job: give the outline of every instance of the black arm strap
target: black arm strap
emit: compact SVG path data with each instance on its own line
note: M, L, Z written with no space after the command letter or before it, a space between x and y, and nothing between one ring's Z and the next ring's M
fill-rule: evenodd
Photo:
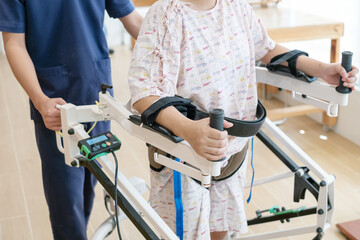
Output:
M227 128L225 129L228 133L228 134L232 136L243 137L250 137L255 135L260 129L265 120L267 115L266 110L259 100L258 102L256 116L257 119L252 121L239 120L231 118L225 117L223 118L227 121L233 123L233 125L231 128ZM209 114L198 110L197 113L197 119L201 119L204 118L209 117Z
M191 104L191 100L179 97L166 97L160 99L154 103L147 109L142 113L141 118L142 123L148 126L157 128L157 123L156 125L155 120L160 111L167 107L172 106L176 107L182 114L191 119L196 120L204 118L209 117L208 113L197 110L196 106ZM247 137L254 136L260 129L262 125L266 118L266 111L262 104L259 101L258 103L256 115L257 119L253 121L248 121L238 120L226 117L224 119L232 123L233 123L233 127L224 130L227 130L229 135L240 137Z
M191 119L195 119L196 113L196 106L192 105L191 100L175 96L176 97L168 97L162 98L155 102L148 108L142 113L141 118L142 123L147 124L145 125L151 126L153 125L157 116L160 112L162 110L170 106L173 106L184 115L189 118Z
M312 82L316 80L318 78L307 75L301 71L297 70L296 66L297 58L302 55L308 56L308 53L298 50L292 50L292 51L278 55L271 59L269 64L266 66L269 71L276 72L281 72L285 73L290 74L293 76L297 79L302 80L308 82ZM286 61L288 62L288 67L282 66L279 64Z

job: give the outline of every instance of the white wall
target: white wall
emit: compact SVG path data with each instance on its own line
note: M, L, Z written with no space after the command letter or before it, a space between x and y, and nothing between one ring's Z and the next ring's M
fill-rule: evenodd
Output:
M335 0L300 0L283 0L278 6L296 9L302 11L327 18L338 20L344 23L345 31L340 43L340 52L348 50L354 52L353 61L353 65L360 67L360 1L356 0L347 0L343 1ZM354 91L349 98L349 105L345 107L340 107L339 112L338 122L334 130L339 134L359 145L360 145L360 91ZM297 42L294 42L283 44L291 49L295 48L303 50L309 53L311 57L327 62L330 60L330 40L321 40ZM321 117L320 114L315 114L311 116L316 120L321 121Z
M343 1L335 0L315 0L317 1L309 0L283 0L279 5L279 7L290 8L320 16L325 18L332 19L344 22L345 31L340 43L340 52L348 50L354 52L353 63L355 65L360 66L360 0L347 0ZM312 56L324 61L328 61L330 57L330 41L326 39L313 41L295 42L288 44L291 46L302 46L304 50L309 52Z
M341 135L360 146L360 91L357 91L349 95L349 105L345 107L340 107L339 112L339 116L337 125L335 129L336 132Z
M110 18L106 12L105 16L105 20L104 22L105 28L105 32L108 44L109 47L113 47L117 45L124 44L128 44L130 41L130 36L127 34L125 34L125 30L121 22L117 19Z
M122 44L130 44L131 40L131 36L127 33L122 24L118 19L114 19L109 17L107 13L105 16L105 23L104 21L106 31L108 46L111 47ZM135 9L143 16L145 16L148 9L149 8L143 7Z

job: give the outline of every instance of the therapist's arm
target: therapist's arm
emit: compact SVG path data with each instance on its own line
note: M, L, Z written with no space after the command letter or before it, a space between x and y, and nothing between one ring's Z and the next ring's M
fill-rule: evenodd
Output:
M156 119L156 122L170 130L176 135L186 140L199 155L209 160L217 160L226 156L226 152L228 145L227 131L220 131L210 127L209 124L209 118L194 121L183 116L175 107L171 106L162 110L158 115ZM160 98L157 96L149 96L139 100L132 105L137 111L141 113L147 109L154 102ZM224 127L228 128L232 126L232 124L224 120Z
M46 96L41 89L38 81L34 65L30 57L26 48L25 41L25 34L21 33L7 33L3 32L3 37L6 54L9 64L16 78L27 94L30 98L36 108L41 114L46 127L50 129L56 131L61 129L60 112L56 107L56 104L65 104L64 100L60 98L54 98L52 99Z
M118 19L120 19L120 20L123 24L125 28L134 39L137 39L141 24L142 24L143 18L136 10L124 17Z

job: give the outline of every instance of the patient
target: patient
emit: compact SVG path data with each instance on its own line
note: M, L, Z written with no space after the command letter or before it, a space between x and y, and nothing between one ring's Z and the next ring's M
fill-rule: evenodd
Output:
M250 5L244 0L159 0L150 9L144 21L134 50L129 73L129 83L131 91L133 108L141 113L159 98L176 95L191 99L200 110L208 112L212 108L222 108L227 117L244 120L254 120L256 112L257 100L255 61L260 59L264 64L269 63L272 58L289 50L275 43L268 35L262 23L255 15ZM246 166L246 162L230 177L221 181L213 181L209 189L204 188L188 176L183 175L181 180L184 224L183 239L223 239L228 231L243 233L247 232L247 223L244 209L243 194ZM168 107L160 112L155 122L171 130L175 134L186 140L198 154L211 161L226 158L223 163L224 167L231 156L237 161L244 161L244 158L235 157L246 145L249 138L229 137L226 131L219 131L209 127L209 117L198 121L188 119L173 107ZM151 167L151 205L171 228L176 231L176 211L174 201L173 170L166 168ZM340 64L327 64L302 55L297 58L296 68L309 75L319 77L331 84L338 84L341 74L345 86L354 89L358 70L354 65L348 74ZM224 121L224 128L231 127L231 123ZM157 151L152 147L149 151Z

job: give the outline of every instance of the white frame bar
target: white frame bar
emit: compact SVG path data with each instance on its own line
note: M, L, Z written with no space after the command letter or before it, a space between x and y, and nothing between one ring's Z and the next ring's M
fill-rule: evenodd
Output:
M122 192L132 205L134 205L143 213L153 227L154 226L158 230L162 238L172 240L179 239L176 235L147 202L143 197L133 186L123 174L118 170L118 176L117 180L118 184L118 189ZM62 117L62 125L63 129L74 129L74 135L69 135L67 131L63 133L64 144L66 143L77 142L82 139L88 138L89 136L83 128L81 124L75 122L76 114L71 115L65 113L64 115L69 122L65 122ZM97 158L97 159L100 164L111 178L115 180L115 166L113 161L111 161L107 155ZM63 115L63 111L68 111L73 113L75 106L71 104L66 104L69 105L60 108ZM79 152L72 156L71 161L76 160L76 156L81 156ZM75 151L71 152L67 151L65 146L65 156L74 153ZM72 115L75 119L70 119ZM76 148L77 148L77 143L75 144ZM72 122L75 125L71 125ZM81 110L80 112L84 114ZM71 138L70 140L67 138ZM87 114L88 112L84 113Z
M293 99L306 104L312 105L321 109L325 110L328 116L333 117L337 117L338 115L338 104L335 104L324 101L321 100L310 96L306 96L305 99L302 94L297 92L292 92L292 95Z
M337 92L335 88L336 87L320 81L319 80L309 83L286 76L281 75L270 72L265 68L261 67L256 67L256 78L258 83L263 83L287 90L293 91L326 101L332 104L338 104L343 106L347 105L348 101L348 94L342 94Z

